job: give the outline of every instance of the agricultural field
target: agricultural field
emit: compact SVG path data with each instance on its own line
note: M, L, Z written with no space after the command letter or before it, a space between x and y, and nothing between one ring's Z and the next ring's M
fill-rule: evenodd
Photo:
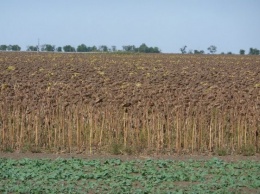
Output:
M169 160L156 160L152 159L138 160L102 159L104 160L68 159L58 158L54 160L48 159L26 159L17 160L2 158L0 160L0 192L3 193L119 193L202 193L260 193L260 161L244 161L228 162L215 158L208 160L189 160L185 161Z
M178 55L156 54L77 54L0 52L0 150L6 152L21 151L63 153L98 153L109 152L114 154L159 153L167 154L212 153L219 155L235 154L252 155L260 152L260 56L212 55Z

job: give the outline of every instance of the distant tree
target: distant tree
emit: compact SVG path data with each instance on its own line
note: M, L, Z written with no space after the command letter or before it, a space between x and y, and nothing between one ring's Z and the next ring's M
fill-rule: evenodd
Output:
M129 45L125 46L122 46L123 50L123 51L130 52L135 52L136 48L134 45Z
M143 45L142 43L138 49L139 52L144 53L148 53L149 51L149 49L145 43L143 43Z
M217 49L217 47L213 45L209 46L211 47L208 47L209 52L212 54L216 53Z
M37 51L37 49L38 51L37 46L27 46L27 51Z
M11 50L14 51L20 51L21 49L22 48L18 45L12 45Z
M128 45L122 46L123 51L128 52L133 52L148 53L159 53L161 52L159 48L157 47L149 47L144 43L143 43L138 47L133 46L135 45Z
M100 48L98 50L102 52L108 52L108 47L106 45L102 45L98 47Z
M127 51L127 46L122 46L123 51Z
M204 54L204 51L202 50L198 51L200 50L194 50L194 54Z
M226 53L222 52L219 54L223 55Z
M158 47L154 47L153 49L154 53L160 53L161 52L159 48Z
M160 49L157 47L149 47L144 43L142 44L138 47L136 47L133 45L122 46L123 50L123 51L128 52L133 52L148 53L160 53Z
M112 52L116 52L117 51L116 46L112 46L111 48Z
M0 50L7 51L5 50L12 51L20 51L21 49L22 48L18 45L7 45L9 46L5 45L1 45L0 48Z
M193 54L193 50L190 49L188 52L188 54Z
M248 55L249 54L250 55L254 55L254 50L255 49L251 48L250 47Z
M12 51L12 45L8 45L7 48L8 51Z
M67 45L63 47L64 52L76 52L76 49L70 45Z
M150 53L160 53L160 51L158 47L149 47L147 52Z
M148 49L148 53L154 53L154 48L153 47L149 47Z
M180 48L180 50L182 54L186 54L187 53L186 50L187 46L185 45L184 47Z
M127 49L128 46L122 46L122 50L125 51L127 51L128 47Z
M57 53L58 52L62 52L62 46L61 48L60 46L56 48Z
M241 49L240 49L239 53L241 54L239 55L245 55L245 50Z
M130 46L130 51L132 52L136 52L137 51L135 45L131 45L133 46Z
M250 48L249 51L248 55L249 54L250 55L254 55L254 48Z
M86 45L84 44L82 44L77 47L77 52L88 52L88 49Z
M228 55L232 55L233 53L229 51L230 52L227 52Z
M0 45L0 50L2 51L6 51L8 46L6 45Z
M55 50L55 46L53 45L47 44L45 44L41 46L41 51L43 51L54 52Z
M89 52L97 52L98 50L96 46L91 46L93 47L89 47L88 51L89 49Z
M254 48L250 48L249 53L249 55L259 55L260 51L258 49Z

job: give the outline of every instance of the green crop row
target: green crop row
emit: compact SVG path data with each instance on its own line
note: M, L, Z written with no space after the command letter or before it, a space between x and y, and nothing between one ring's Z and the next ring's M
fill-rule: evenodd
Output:
M46 159L39 159L35 160L31 159L11 160L13 159L0 159L0 193L260 193L260 161L255 161L226 162L216 158L205 161L199 161L191 160L185 161L163 160L135 160L123 161L119 159L98 160L70 159L58 159L54 160Z

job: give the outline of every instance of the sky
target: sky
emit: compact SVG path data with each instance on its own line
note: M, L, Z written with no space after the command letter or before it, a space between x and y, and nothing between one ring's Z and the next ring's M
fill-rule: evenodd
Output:
M132 45L139 46L144 42L147 46L158 47L165 53L180 53L180 48L187 45L187 51L192 50L203 50L208 53L207 48L211 45L217 46L217 53L225 52L239 53L239 49L245 49L247 54L250 47L260 49L260 0L147 0L48 0L39 1L33 0L0 0L0 45L5 44L9 45L18 44L24 50L30 45L37 45L38 39L40 40L40 44L49 44L59 46L71 45L75 47L81 44L89 46L94 46L106 45L110 47L114 45L119 49L124 45Z

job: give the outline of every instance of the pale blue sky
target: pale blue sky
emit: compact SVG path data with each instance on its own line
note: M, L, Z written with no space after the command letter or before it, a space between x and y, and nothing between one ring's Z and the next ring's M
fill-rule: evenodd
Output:
M180 53L179 49L185 45L190 49L206 50L211 45L217 45L217 53L230 51L234 53L238 53L240 49L246 49L246 54L251 46L260 49L260 0L148 0L94 0L96 1L85 0L0 0L0 27L0 44L19 44L24 51L28 45L36 45L38 37L41 44L50 44L58 46L63 46L69 44L75 47L82 43L88 46L95 46L105 45L110 46L114 45L121 50L123 45L138 45L145 43L149 46L158 46L163 52L170 53L168 52Z

